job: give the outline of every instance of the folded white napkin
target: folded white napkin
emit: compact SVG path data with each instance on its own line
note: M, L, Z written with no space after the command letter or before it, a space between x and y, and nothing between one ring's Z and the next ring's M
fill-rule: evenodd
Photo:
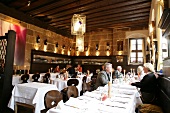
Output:
M64 109L64 104L62 100L58 103L58 104L56 108L61 110Z

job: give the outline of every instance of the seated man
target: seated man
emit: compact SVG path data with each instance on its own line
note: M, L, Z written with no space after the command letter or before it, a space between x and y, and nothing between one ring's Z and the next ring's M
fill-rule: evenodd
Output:
M114 77L115 76L114 78L119 78L123 77L123 76L122 72L121 74L122 68L121 66L117 66L117 71L116 69L114 75L115 73Z
M104 68L105 70L100 72L97 77L96 84L95 83L95 88L96 90L99 86L103 86L107 84L108 84L108 83L110 80L110 74L112 71L112 64L110 63L105 63Z
M70 76L73 77L71 76L75 75L75 70L72 65L68 65L68 69L67 70Z

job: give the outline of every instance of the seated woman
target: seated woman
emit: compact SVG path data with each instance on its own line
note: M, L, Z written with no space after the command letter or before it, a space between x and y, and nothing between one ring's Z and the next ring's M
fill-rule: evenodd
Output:
M153 65L150 63L145 63L144 66L144 70L145 74L146 74L140 82L131 83L131 85L135 86L140 88L141 94L141 98L144 104L145 103L149 103L147 104L151 103L155 103L156 99L157 85L157 81L156 77L154 73L155 72L154 69Z
M138 77L138 79L140 82L143 78L145 74L144 75L143 67L142 66L138 66L137 71Z
M77 69L78 72L82 72L82 68L80 64L78 64Z
M60 72L60 69L58 64L54 70L55 73Z
M90 74L90 70L87 70L87 72L86 76L89 76Z

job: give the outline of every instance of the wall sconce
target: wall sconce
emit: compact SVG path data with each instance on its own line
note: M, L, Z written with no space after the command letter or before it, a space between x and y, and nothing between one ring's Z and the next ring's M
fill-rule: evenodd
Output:
M100 53L97 49L96 54L96 56L99 56Z
M36 38L36 43L34 45L35 50L38 50L40 46L40 39L39 34Z
M63 44L62 49L65 49L65 45L64 46Z
M54 49L54 53L57 53L58 51L58 45L59 47L58 43L58 41L55 45Z
M88 46L85 46L85 51L89 50L88 49Z
M86 51L85 54L87 56L89 56L89 51Z
M58 41L56 44L56 48L58 48L59 44L58 46Z
M48 39L44 40L44 45L47 45L47 40Z
M44 40L44 50L46 53L47 49L47 40L48 39Z
M64 54L65 50L65 45L63 45L62 48L61 54Z
M109 51L110 49L110 45L107 41L106 48L106 50Z
M36 43L40 43L40 39L39 34L36 38Z
M67 53L68 55L69 56L70 56L72 48L70 47Z
M122 55L124 53L122 51L118 51L118 55Z
M69 51L73 50L72 49L72 47L70 47Z
M78 47L76 47L76 51L78 51Z
M96 44L96 50L99 50L99 46L100 45Z
M106 56L109 56L110 55L110 51L108 49L106 52Z

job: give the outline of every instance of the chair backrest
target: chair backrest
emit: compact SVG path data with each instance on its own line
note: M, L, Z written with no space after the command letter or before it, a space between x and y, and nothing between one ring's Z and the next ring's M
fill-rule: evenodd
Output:
M29 74L25 74L21 76L21 80L24 82L21 83L29 83L27 81L29 78Z
M46 73L43 77L43 83L49 83L50 75L50 73Z
M62 90L61 91L61 92L63 96L63 102L64 102L68 101L70 97L76 97L74 98L78 97L78 90L76 86L69 86L67 87Z
M48 91L45 95L44 100L45 108L48 109L52 108L53 107L57 106L57 105L63 98L62 94L58 91L56 90L52 90Z
M79 83L78 79L74 78L76 79L69 79L67 82L67 86L73 86L71 85L77 86Z
M86 82L87 78L85 75L82 80L82 82Z
M47 73L44 75L46 78L50 78L51 74L50 76L50 73Z
M83 81L82 88L83 93L87 91L91 91L91 82L88 83L84 82Z
M67 93L68 98L73 97L75 98L78 97L78 90L76 86L68 86Z
M43 83L49 83L49 78L45 76L43 76Z
M38 79L40 78L40 74L35 74L32 76L33 82L39 82Z

